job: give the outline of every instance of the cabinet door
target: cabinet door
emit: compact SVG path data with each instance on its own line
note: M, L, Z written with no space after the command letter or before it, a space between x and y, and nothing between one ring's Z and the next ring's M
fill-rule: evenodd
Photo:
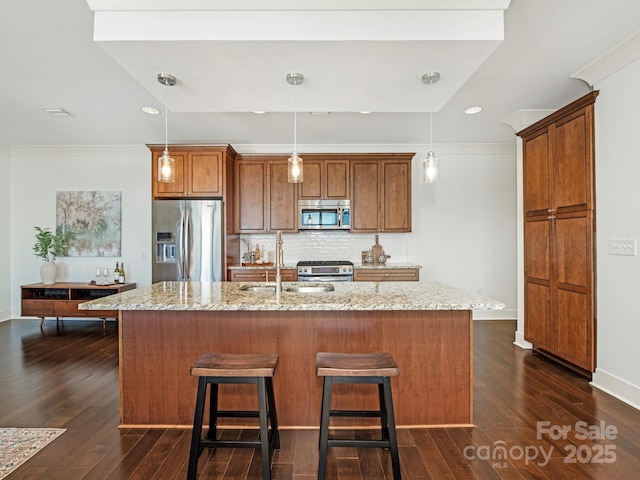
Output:
M553 193L555 198L555 207L558 212L591 209L593 205L593 190L594 186L593 177L592 144L591 117L592 107L587 107L555 123L555 188Z
M351 193L352 197L351 228L351 232L376 232L380 229L378 220L380 199L380 190L378 187L378 181L380 169L380 165L378 161L372 160L357 160L352 162L351 167Z
M410 189L411 181L411 167L410 162L401 160L396 161L391 160L382 162L382 178L380 182L381 193L380 226L380 231L385 232L411 232L411 193Z
M303 182L299 184L299 199L320 199L323 193L322 188L323 161L311 159L309 160L305 159L303 162Z
M296 184L288 182L288 165L286 160L271 160L268 164L268 226L267 230L274 233L278 230L285 232L293 233L297 232L297 191Z
M319 159L312 158L304 160L304 181L300 184L299 191L299 199L349 199L349 161L342 159Z
M524 271L525 277L525 315L526 319L524 335L526 340L542 348L552 350L551 325L552 276L551 267L551 254L550 247L552 240L552 222L548 214L525 219Z
M200 153L193 152L188 154L189 176L189 182L191 186L188 193L197 196L223 196L223 186L224 184L222 152Z
M550 135L548 129L545 129L536 136L532 138L527 138L523 143L523 191L525 216L534 215L545 215L550 208L556 208L551 205L550 190L551 177L550 166L550 152L549 139Z
M236 163L235 216L236 231L240 233L250 233L265 232L267 225L265 221L267 194L265 189L267 170L265 162L261 161L239 161Z
M349 160L325 160L324 167L323 181L324 191L323 196L327 199L349 199ZM306 172L305 174L305 182L306 180Z
M558 214L555 221L556 249L557 249L555 266L557 281L555 293L557 297L555 302L557 322L555 330L555 354L585 369L592 371L595 365L595 332L594 324L595 312L593 298L594 282L593 214L589 211Z
M183 197L187 189L186 182L187 152L175 151L170 150L170 156L175 160L175 182L171 183L163 182L158 182L157 178L158 172L158 159L163 153L159 151L154 151L152 158L152 186L154 198L166 198Z

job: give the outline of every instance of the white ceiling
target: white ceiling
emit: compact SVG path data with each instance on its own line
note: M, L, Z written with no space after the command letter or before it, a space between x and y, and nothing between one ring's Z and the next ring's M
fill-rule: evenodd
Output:
M298 145L302 145L349 144L401 145L429 143L429 110L433 110L433 143L512 143L514 130L503 121L520 109L557 109L591 90L588 84L571 76L640 31L640 3L636 0L338 0L306 0L303 10L294 0L56 0L23 0L0 3L0 145L126 145L164 142L164 115L152 116L142 113L142 106L169 107L169 143L291 144L294 109L298 111ZM166 89L155 80L159 71L176 75L179 84ZM429 71L441 72L441 81L433 86L423 85L421 75ZM285 75L293 70L306 76L303 84L292 88ZM72 114L68 117L53 117L43 112L44 107L62 107ZM483 106L483 112L473 116L463 115L464 108L474 105ZM265 115L255 115L253 110L267 110Z

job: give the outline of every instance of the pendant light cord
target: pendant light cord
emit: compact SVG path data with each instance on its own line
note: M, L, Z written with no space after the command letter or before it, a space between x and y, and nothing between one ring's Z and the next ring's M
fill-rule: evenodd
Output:
M432 95L431 88L432 90L432 85L430 82L429 87L429 117L430 137L430 151L433 151L432 134Z
M166 83L165 84L165 151L169 150L168 149L168 107L167 103L168 99L168 87Z
M296 93L297 86L297 82L294 82L294 147L293 151L297 151L297 91Z

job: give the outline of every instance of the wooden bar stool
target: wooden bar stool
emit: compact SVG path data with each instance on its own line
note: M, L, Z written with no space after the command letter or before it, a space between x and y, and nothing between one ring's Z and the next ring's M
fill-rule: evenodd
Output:
M278 354L232 354L210 353L202 356L191 366L190 375L199 377L187 479L196 480L198 459L204 448L252 448L261 449L263 480L271 480L271 454L274 449L279 449L279 435L272 379L278 359ZM258 392L258 411L218 410L218 384L256 384ZM235 418L259 417L260 432L258 441L226 440L217 440L217 420L222 417ZM206 391L210 384L210 408L209 429L205 438L201 438Z
M391 389L390 376L399 376L399 369L392 356L388 353L349 354L317 352L316 369L317 375L324 377L322 402L319 446L320 452L318 474L318 480L325 480L327 451L328 447L354 447L389 448L392 462L393 478L397 480L401 480L401 475ZM378 384L380 410L330 410L332 383L345 383ZM381 417L381 439L365 440L337 439L329 439L329 423L330 417Z

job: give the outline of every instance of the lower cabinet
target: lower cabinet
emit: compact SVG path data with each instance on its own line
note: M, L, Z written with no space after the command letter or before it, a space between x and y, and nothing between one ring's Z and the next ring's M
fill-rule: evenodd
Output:
M258 282L275 281L276 272L275 268L249 268L245 269L229 269L227 278L233 282ZM297 281L297 269L281 269L281 280L287 282L293 282Z
M384 268L362 269L354 268L354 281L384 282L387 281L419 281L419 268Z

